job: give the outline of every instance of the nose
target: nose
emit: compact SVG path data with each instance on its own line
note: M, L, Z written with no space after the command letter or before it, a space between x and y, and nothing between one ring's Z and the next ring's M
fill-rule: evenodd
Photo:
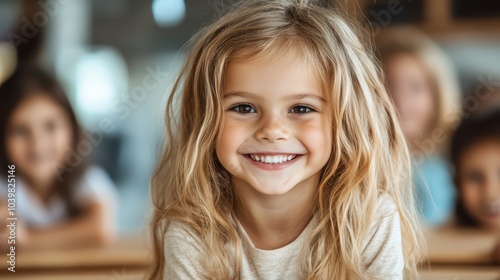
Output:
M258 140L273 142L282 141L288 139L290 134L285 120L280 116L275 114L262 118L260 126L255 135Z
M30 142L31 150L36 153L38 154L46 152L48 148L50 141L49 137L42 131L31 131L30 136Z

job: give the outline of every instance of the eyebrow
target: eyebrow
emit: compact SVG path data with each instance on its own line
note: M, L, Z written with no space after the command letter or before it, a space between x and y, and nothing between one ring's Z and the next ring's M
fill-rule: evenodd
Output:
M328 102L321 96L316 94L308 93L300 93L298 94L286 96L283 98L297 100L303 99L310 98L316 99L323 103L324 103ZM234 98L232 97L253 98L258 98L257 95L253 94L254 93L239 91L235 91L237 92L231 92L227 93L222 97L225 99Z

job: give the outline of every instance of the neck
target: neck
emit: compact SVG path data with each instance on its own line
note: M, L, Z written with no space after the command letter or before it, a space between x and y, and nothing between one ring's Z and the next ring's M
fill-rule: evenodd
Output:
M52 197L54 193L53 184L54 184L53 180L36 180L28 178L26 178L27 187L34 193L35 193L38 198L45 204L49 202Z
M315 194L319 183L319 174L318 174L300 183L286 193L281 195L265 195L257 192L250 186L245 183L235 179L236 191L238 197L235 211L239 220L256 248L268 250L280 248L290 243L296 239L312 219L314 211Z

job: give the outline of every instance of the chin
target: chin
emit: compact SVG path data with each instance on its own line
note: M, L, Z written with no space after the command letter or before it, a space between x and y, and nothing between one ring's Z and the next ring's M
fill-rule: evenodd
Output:
M58 179L58 175L61 176L58 174L57 174L56 170L41 170L37 172L33 172L30 177L37 182L50 182L55 180Z
M261 194L271 196L278 196L283 195L287 193L288 193L289 190L268 190L266 191L259 191Z
M270 185L265 184L261 184L257 187L258 186L252 186L254 190L264 195L269 195L273 196L278 195L282 195L287 193L292 190L294 186L289 186L282 184L268 184Z

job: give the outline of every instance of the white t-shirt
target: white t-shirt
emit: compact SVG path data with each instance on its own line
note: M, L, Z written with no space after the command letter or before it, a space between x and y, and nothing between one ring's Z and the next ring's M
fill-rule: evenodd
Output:
M58 224L68 218L68 208L62 197L58 196L53 197L47 205L43 204L33 191L28 188L22 178L16 177L15 185L16 205L16 215L18 219L23 222L26 226L34 228L46 228ZM117 199L116 188L112 181L102 168L95 166L89 166L85 171L81 178L77 183L74 194L75 202L83 207L90 202L99 201L104 203L111 209L116 208L116 203ZM7 180L3 177L0 186L0 199L5 199L7 196Z
M401 237L400 220L395 204L389 198L381 198L377 206L376 216L372 223L368 234L363 246L362 258L366 271L371 275L371 279L403 279L404 262ZM264 250L256 248L239 222L237 227L241 237L242 254L240 280L254 279L279 280L307 279L298 269L299 255L308 234L313 230L317 223L315 216L299 236L291 243L283 247L272 250ZM165 234L165 246L164 251L166 260L164 278L170 280L203 279L200 262L203 255L200 240L192 230L180 222L173 222Z

